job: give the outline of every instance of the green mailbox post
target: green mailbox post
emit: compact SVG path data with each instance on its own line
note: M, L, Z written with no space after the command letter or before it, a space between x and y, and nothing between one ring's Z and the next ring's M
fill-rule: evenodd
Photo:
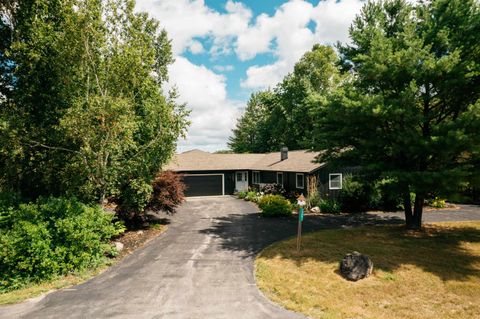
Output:
M302 224L304 217L304 208L306 205L306 199L302 193L297 199L297 204L299 205L298 220L298 224L297 243L297 252L299 252L301 247L301 240Z

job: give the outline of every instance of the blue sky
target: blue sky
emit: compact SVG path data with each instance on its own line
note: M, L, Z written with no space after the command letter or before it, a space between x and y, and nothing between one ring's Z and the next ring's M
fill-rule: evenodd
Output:
M337 41L348 42L348 28L355 15L359 13L364 0L289 0L249 0L239 1L227 0L221 1L205 0L137 0L137 10L147 12L159 20L161 25L166 29L171 39L176 62L168 68L170 79L166 89L176 85L180 94L180 101L187 103L188 108L192 110L190 118L192 123L189 129L187 138L179 141L178 152L195 148L211 151L228 148L226 144L237 119L241 115L252 92L274 86L293 69L295 62L316 43L332 44Z

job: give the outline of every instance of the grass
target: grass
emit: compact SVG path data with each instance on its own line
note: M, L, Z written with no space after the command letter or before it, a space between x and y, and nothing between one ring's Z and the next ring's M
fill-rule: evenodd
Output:
M379 226L332 230L327 230L309 234L303 237L303 247L300 253L296 253L295 237L268 247L257 257L255 270L257 283L261 290L271 299L289 309L303 313L314 318L478 318L480 311L480 222L457 222L426 225L423 232L406 232L402 226ZM338 272L339 262L345 254L355 250L370 256L374 264L374 272L369 278L356 282L350 282L342 278Z
M126 232L120 241L122 241L125 245L124 250L121 251L116 258L110 259L103 265L95 269L89 269L81 272L70 274L66 276L59 277L47 282L32 284L20 289L0 294L0 305L3 305L16 303L39 296L50 291L66 288L80 284L98 275L121 260L135 250L141 247L155 237L164 232L168 227L164 225L155 223L142 235L138 235L137 231Z

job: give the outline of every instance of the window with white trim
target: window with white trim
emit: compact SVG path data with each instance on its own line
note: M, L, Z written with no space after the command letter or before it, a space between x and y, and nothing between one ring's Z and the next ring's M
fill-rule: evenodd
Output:
M296 173L296 188L301 189L305 188L304 187L304 174L302 173Z
M331 190L342 189L342 174L340 173L331 173L333 174L329 174L329 189Z
M277 172L277 184L279 184L283 186L283 173L281 172Z
M236 181L241 182L242 182L243 178L243 173L241 172L237 172L236 175Z
M260 182L260 172L258 171L253 171L252 174L252 183L255 184L259 184Z

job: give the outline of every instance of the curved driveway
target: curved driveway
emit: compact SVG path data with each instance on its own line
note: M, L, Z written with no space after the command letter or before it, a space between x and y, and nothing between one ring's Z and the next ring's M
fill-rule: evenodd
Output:
M144 248L137 251L104 273L81 285L55 292L38 301L0 308L0 318L183 318L305 318L297 314L285 310L267 300L259 291L254 283L253 264L255 253L267 244L277 238L269 234L268 224L257 223L259 219L256 213L256 207L250 203L229 197L191 199L182 206L177 213L171 217L169 230ZM292 231L282 232L284 227L295 229L295 222L285 220L280 222L282 226L272 233L286 235Z
M230 197L189 199L170 220L169 230L165 233L102 274L83 284L49 294L45 298L0 308L0 318L190 318L305 318L300 315L283 309L266 299L259 291L254 283L253 262L256 254L263 248L273 242L296 233L296 222L294 218L268 219L259 217L253 204ZM307 216L304 225L305 231L349 225L402 222L402 215L393 213L328 216ZM425 214L425 221L461 219L480 220L480 210L475 206L463 206L461 210Z

